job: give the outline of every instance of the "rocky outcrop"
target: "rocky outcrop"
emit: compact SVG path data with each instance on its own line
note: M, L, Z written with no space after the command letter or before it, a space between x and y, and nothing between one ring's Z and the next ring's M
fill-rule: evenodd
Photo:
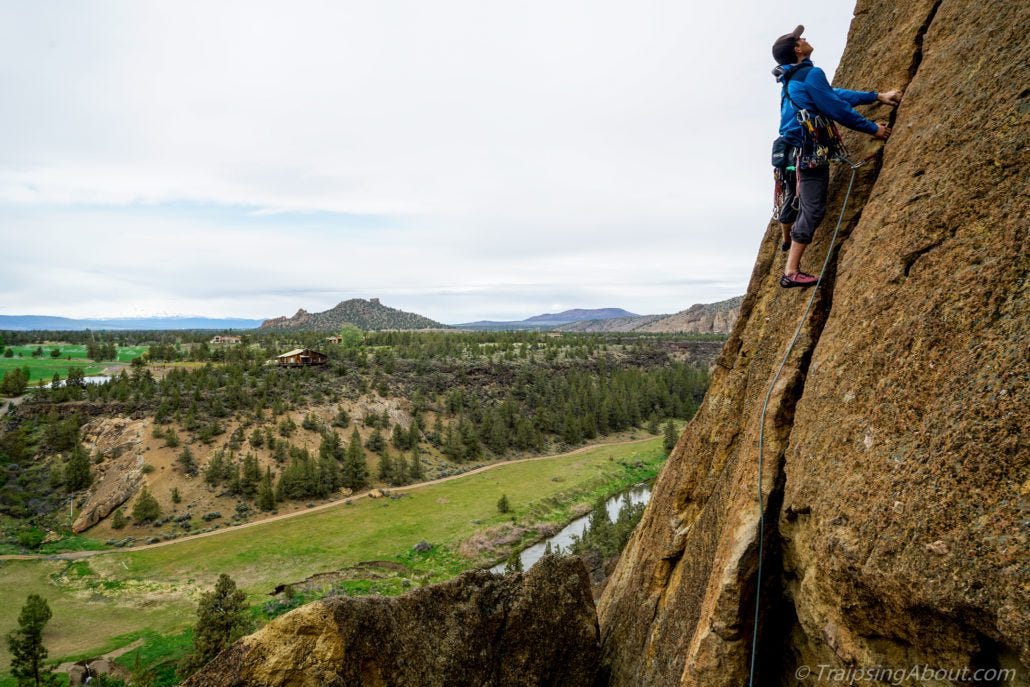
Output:
M706 304L695 304L685 310L672 314L643 315L576 322L557 327L557 331L580 332L640 332L663 333L704 333L729 334L738 316L743 297L739 296L719 302Z
M1027 684L1030 644L1026 515L1030 486L1025 435L1027 362L1027 157L1030 107L1027 3L969 3L956 0L860 0L835 82L851 88L906 87L905 101L896 113L874 108L870 116L895 124L891 142L858 172L836 249L799 339L770 395L761 471L757 447L761 406L809 295L776 287L782 261L775 224L766 233L736 325L718 362L704 404L681 438L656 485L652 500L599 602L603 652L615 685L693 685L711 687L747 684L755 648L755 685L820 684L818 668L1013 669L1016 678L979 684ZM803 263L813 272L826 252L851 172L838 167L832 176L829 213ZM759 487L764 508L763 570L757 646L752 646L760 524ZM874 140L849 132L845 137L856 160L878 151ZM931 676L911 679L904 684L954 684Z
M368 299L352 299L341 302L329 310L312 314L301 308L292 318L280 317L267 320L261 324L260 329L308 330L313 331L338 332L343 326L350 325L366 331L398 329L405 330L444 329L449 327L425 317L382 305L378 298Z
M661 333L670 332L703 333L718 333L727 334L731 331L738 316L743 297L739 296L728 300L707 304L696 304L685 310L644 325L634 331Z
M430 687L446 685L592 687L599 658L597 622L586 570L578 559L548 558L542 560L526 574L499 576L483 571L467 573L452 581L420 589L400 597L332 598L305 606L274 621L255 634L238 641L185 683L183 687L321 687L363 685Z
M93 455L103 457L102 461L94 467L94 481L87 493L86 499L72 527L74 532L79 533L88 529L107 516L133 496L143 484L143 464L142 444L145 422L123 418L102 418L90 422L83 426L81 436L84 448Z

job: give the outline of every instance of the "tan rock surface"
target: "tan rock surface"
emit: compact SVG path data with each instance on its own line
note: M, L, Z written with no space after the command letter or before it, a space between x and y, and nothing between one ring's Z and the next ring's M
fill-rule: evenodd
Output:
M94 466L94 481L87 493L86 501L71 528L77 533L85 531L107 516L133 496L143 483L143 456L142 451L145 421L117 417L93 420L82 427L82 440L84 448L92 454L106 457L100 464Z
M908 87L883 156L860 171L844 221L839 259L833 262L797 345L771 395L761 487L767 509L757 684L819 684L814 676L796 682L793 670L802 665L859 666L1016 667L1025 685L1030 633L1025 512L1030 491L1025 433L1026 389L1027 158L1030 6L1024 4L867 0L859 2L835 83L849 88ZM758 514L758 419L763 399L808 296L779 288L778 226L768 227L737 323L718 364L705 402L658 480L653 499L599 603L603 650L615 685L746 685L754 607ZM830 210L803 265L814 270L825 252L850 174L838 168L832 177ZM863 158L877 147L867 136L847 134L854 158ZM884 121L889 112L879 107L871 116Z
M687 309L639 327L634 331L658 333L678 332L697 333L717 333L726 334L731 331L740 311L740 307L743 297L736 297L727 300L709 304L696 304Z
M305 606L277 619L258 632L237 642L186 682L183 687L318 687L344 685L433 687L446 685L592 687L598 662L598 629L586 570L578 559L546 558L525 574L498 576L485 572L467 573L452 581L419 589L401 597L332 598Z

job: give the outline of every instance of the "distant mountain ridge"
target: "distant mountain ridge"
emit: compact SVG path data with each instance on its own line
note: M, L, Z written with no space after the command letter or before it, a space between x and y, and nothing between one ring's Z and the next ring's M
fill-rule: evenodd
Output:
M532 329L553 328L562 325L586 321L605 320L615 318L640 317L621 308L599 308L597 309L572 309L557 313L547 313L516 321L497 321L485 320L454 325L455 327L465 329L495 330L514 329Z
M366 299L352 299L341 302L329 310L317 313L309 313L301 308L293 317L281 317L265 320L259 327L264 330L275 329L321 331L329 332L336 331L345 325L349 324L366 331L387 330L407 330L446 329L450 327L420 315L399 310L382 305L378 298Z
M708 304L696 304L685 310L669 315L648 315L616 318L604 320L577 322L556 327L556 331L581 332L638 332L661 333L711 333L728 334L738 316L743 297L739 296L727 300Z
M611 319L618 317L634 317L638 315L620 308L601 308L599 309L572 309L552 314L544 314L528 318L524 322L536 322L552 324L562 324L581 321Z
M0 315L0 330L17 331L41 330L48 331L115 330L183 330L206 329L216 330L237 329L256 329L263 321L259 319L231 318L213 318L189 316L79 319L54 316L28 315Z

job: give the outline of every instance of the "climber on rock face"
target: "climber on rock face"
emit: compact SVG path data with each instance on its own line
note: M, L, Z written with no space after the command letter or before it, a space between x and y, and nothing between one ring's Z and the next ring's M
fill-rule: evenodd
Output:
M897 90L880 93L831 88L822 69L814 66L810 58L814 48L802 35L805 27L798 25L793 32L779 37L773 45L772 54L778 65L772 72L782 85L780 135L787 145L786 158L791 161L786 168L783 187L786 196L777 217L783 232L782 250L789 251L780 285L784 287L807 287L815 285L820 278L800 271L800 261L826 211L829 171L829 163L825 149L818 144L818 132L813 133L810 118L806 124L798 118L821 116L855 130L867 133L881 140L887 140L891 133L891 128L867 119L854 110L854 106L879 102L895 107L900 103L902 92Z

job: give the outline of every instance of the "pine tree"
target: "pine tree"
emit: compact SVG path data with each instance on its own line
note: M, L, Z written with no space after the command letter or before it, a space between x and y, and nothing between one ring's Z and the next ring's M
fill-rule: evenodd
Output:
M112 523L112 529L119 530L124 528L127 522L124 512L122 508L118 508L115 512L113 516Z
M44 663L48 653L42 642L43 629L53 615L46 600L38 595L30 593L18 617L18 628L7 635L7 644L11 657L11 675L16 678L19 687L36 687L57 685L57 676Z
M334 432L323 434L319 450L320 457L328 457L341 462L345 456L345 451L342 445L342 442L338 434Z
M258 507L263 511L271 511L275 509L276 505L276 498L272 483L272 477L269 466L262 477L258 488L257 501Z
M365 447L372 452L379 453L385 448L386 444L384 439L378 427L376 427L366 442Z
M244 593L227 574L221 573L213 591L204 593L201 597L197 612L198 618L194 631L194 643L193 652L185 658L180 668L184 675L190 675L205 665L226 647L249 630L249 625Z
M506 494L502 494L500 498L497 503L497 508L500 513L505 514L510 512L511 508L510 503Z
M204 473L204 480L211 486L216 486L221 483L224 477L226 467L224 453L222 450L217 450L207 464Z
M171 500L173 504L179 504L181 501L181 495L178 487L173 487L170 494Z
M252 454L248 453L243 462L242 473L240 479L240 491L244 496L251 497L255 494L262 476L256 457Z
M359 433L355 427L352 432L342 470L342 485L355 491L368 485L368 471Z
M665 424L664 431L663 445L666 453L670 453L676 445L678 439L676 434L674 425L671 419Z
M411 451L409 464L407 472L408 479L413 482L424 479L425 473L421 460L418 446L417 443Z
M65 466L64 475L64 482L65 488L69 491L76 491L87 488L92 482L92 478L89 455L81 445L77 443L74 447L68 460Z
M396 473L395 466L388 448L384 447L382 451L379 463L379 467L378 476L379 480L392 484L396 481Z
M402 450L408 448L408 433L404 431L399 423L393 426L391 441L395 448Z

